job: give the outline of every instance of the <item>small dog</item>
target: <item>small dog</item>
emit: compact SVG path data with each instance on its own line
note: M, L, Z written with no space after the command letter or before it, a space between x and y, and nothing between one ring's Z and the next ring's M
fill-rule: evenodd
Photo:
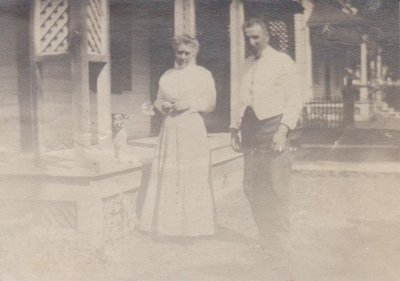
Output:
M127 145L127 132L125 128L125 121L130 118L129 117L122 113L113 113L112 116L112 129L113 149L115 158L121 160L121 150L123 150Z

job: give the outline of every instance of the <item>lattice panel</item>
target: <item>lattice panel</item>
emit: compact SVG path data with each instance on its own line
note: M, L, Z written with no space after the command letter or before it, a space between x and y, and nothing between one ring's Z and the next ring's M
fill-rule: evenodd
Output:
M35 225L43 227L68 228L75 229L77 226L77 215L76 204L71 202L43 202L43 201L38 204L35 214Z
M59 54L67 52L68 48L68 40L67 40L69 31L68 26L68 0L39 0L38 10L36 16L36 21L35 26L37 26L36 35L37 33L36 44L38 53L43 55L50 54Z
M103 0L88 0L87 12L88 40L88 53L93 54L100 55L104 53L105 38L104 37L105 25L104 27L105 19L104 6Z
M280 20L275 20L277 21L271 21L270 24L270 30L271 36L273 36L277 38L279 46L280 51L287 53L289 53L289 39L287 26L285 22Z

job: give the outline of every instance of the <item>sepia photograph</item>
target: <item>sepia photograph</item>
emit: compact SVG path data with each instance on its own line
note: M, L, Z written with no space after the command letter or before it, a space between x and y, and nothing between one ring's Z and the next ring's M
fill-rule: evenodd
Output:
M0 281L400 281L400 0L0 0Z

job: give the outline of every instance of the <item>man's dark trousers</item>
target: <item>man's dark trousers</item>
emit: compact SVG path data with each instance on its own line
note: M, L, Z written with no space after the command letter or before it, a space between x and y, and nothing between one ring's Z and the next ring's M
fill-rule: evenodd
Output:
M267 250L273 255L286 255L289 238L289 181L291 173L292 163L291 154L288 147L282 152L277 152L272 150L272 138L280 124L281 116L277 116L263 120L258 120L252 109L248 107L245 112L242 122L241 132L242 134L242 146L244 154L244 190L248 199L249 203L263 243Z

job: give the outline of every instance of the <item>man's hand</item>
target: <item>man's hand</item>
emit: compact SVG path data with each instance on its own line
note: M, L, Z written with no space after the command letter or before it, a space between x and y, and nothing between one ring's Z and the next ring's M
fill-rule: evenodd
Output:
M281 152L285 150L286 147L287 135L289 129L286 125L282 124L281 123L273 137L272 148L275 151Z
M162 103L162 107L163 111L168 112L172 109L173 105L173 103L166 101Z
M240 138L238 133L239 133L238 129L232 128L230 129L231 135L231 145L234 151L236 152L240 152Z
M184 111L189 109L190 107L190 103L188 101L182 100L178 100L180 101L176 101L173 105L173 110L178 111Z

